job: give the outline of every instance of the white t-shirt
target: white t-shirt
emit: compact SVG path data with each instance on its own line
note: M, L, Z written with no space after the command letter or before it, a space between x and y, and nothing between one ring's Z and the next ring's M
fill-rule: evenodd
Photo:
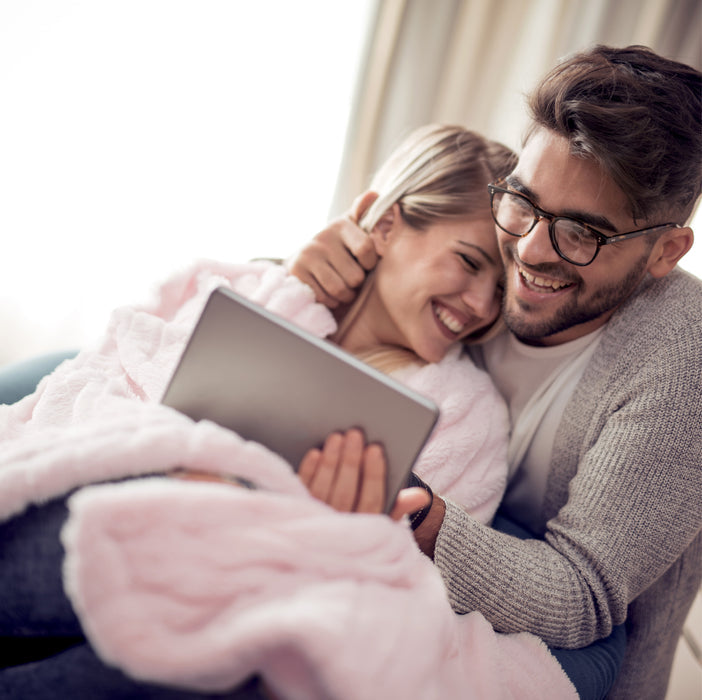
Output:
M485 367L509 405L511 428L508 455L510 482L503 503L510 516L537 534L542 534L539 523L547 482L555 434L568 401L588 362L595 351L603 328L568 343L546 347L526 345L506 331L482 346Z

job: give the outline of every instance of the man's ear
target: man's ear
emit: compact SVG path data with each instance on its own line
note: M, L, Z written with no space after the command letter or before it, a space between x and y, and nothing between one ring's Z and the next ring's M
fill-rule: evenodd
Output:
M664 233L655 244L649 258L648 271L654 278L661 278L668 274L676 265L679 260L689 251L694 241L694 235L692 229L688 227L672 229Z
M385 253L401 220L400 208L398 203L394 203L381 217L376 223L370 233L371 240L373 241L376 251L379 256L383 256Z

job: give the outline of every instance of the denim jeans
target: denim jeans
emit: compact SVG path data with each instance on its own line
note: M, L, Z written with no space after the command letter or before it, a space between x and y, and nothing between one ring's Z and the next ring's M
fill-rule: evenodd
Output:
M37 385L43 376L50 373L63 361L76 355L78 351L72 350L70 351L61 351L32 358L5 366L0 368L0 404L13 404L28 394L33 393Z

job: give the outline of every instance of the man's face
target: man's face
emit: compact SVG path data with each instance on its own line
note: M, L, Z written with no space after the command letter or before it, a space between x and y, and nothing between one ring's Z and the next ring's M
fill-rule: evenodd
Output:
M541 220L527 236L517 238L497 229L500 250L506 267L506 277L503 311L507 326L522 341L537 345L557 345L580 337L602 326L633 291L646 273L651 249L643 236L602 247L596 259L588 266L580 267L567 262L558 256L550 241L547 221ZM633 230L645 225L632 219L624 194L595 162L570 155L568 140L544 128L535 132L526 144L515 170L507 179L508 187L524 194L537 206L550 213L584 221L607 235Z

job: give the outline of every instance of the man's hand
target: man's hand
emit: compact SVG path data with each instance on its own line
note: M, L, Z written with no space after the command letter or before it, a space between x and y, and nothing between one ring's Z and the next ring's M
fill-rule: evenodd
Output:
M348 512L383 513L386 496L386 463L384 453L380 445L374 444L366 446L363 434L359 429L352 429L344 433L333 433L327 439L322 449L312 449L303 457L298 472L300 478L314 496L340 511ZM426 506L430 497L423 488L410 488L401 491L390 514L391 519L397 520Z
M287 270L313 289L317 300L333 310L341 304L351 303L356 295L356 290L364 281L366 272L374 268L378 258L370 236L357 225L358 220L377 197L375 193L367 192L356 200L349 214L330 223L328 227L316 235L297 255L286 262Z

